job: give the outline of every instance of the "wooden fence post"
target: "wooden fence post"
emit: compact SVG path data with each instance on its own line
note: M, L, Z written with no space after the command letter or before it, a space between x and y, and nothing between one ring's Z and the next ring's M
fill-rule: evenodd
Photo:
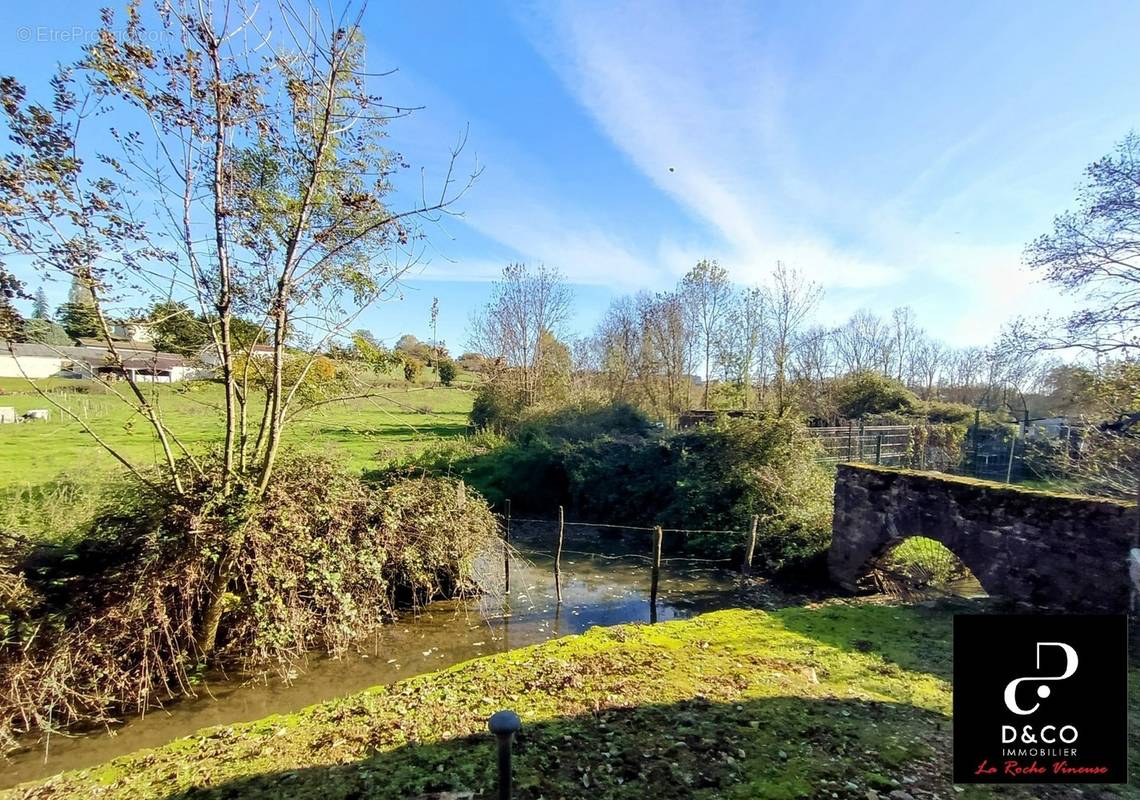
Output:
M849 462L854 461L854 422L849 420L848 431L848 436L847 459Z
M879 433L876 438L876 465L881 465L882 459L883 433Z
M1011 484L1012 468L1014 459L1016 443L1017 443L1017 436L1015 435L1011 437L1010 449L1008 457L1006 477L1005 484Z
M509 555L510 543L511 509L511 499L506 499L505 504L506 508L506 512L503 553L504 573L504 586L505 594L509 599L510 587L510 553Z
M758 519L758 515L753 515L751 522L750 536L744 561L742 565L742 574L746 576L751 575L752 565L757 537Z
M562 599L562 595L560 579L560 559L563 546L564 532L564 511L562 506L559 506L559 529L557 546L554 566L555 586L557 603L561 605Z
M979 450L980 408L976 408L974 425L972 431L973 467L973 477L979 477L980 466L979 461L980 454Z
M663 531L661 526L655 526L653 534L653 541L650 602L654 617L655 616L657 596L658 592L659 578L661 560Z

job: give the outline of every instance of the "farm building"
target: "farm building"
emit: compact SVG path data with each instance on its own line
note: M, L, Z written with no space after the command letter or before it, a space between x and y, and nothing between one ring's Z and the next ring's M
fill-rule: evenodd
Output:
M0 377L26 377L36 379L55 377L73 378L106 377L121 377L121 370L114 364L109 348L95 340L87 340L76 346L58 346L30 343L14 343L0 350ZM115 345L123 362L123 369L136 381L165 383L206 376L209 372L193 365L182 356L157 351L149 344L134 341Z

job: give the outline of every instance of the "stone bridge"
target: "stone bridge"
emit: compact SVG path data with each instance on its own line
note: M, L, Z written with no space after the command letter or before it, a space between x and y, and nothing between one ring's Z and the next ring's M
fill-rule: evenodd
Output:
M842 463L837 470L832 544L828 555L831 578L851 591L877 558L908 537L920 535L941 542L971 570L988 594L1041 608L1090 613L1123 613L1129 610L1131 587L1129 571L1130 549L1138 546L1136 506L1131 502L1042 492L997 483L932 473Z

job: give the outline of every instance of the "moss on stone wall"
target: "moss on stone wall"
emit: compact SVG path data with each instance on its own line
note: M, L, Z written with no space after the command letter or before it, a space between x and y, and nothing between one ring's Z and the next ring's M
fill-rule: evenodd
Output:
M903 476L941 483L949 483L1027 495L1034 497L1048 497L1110 504L1126 508L1136 507L1136 503L1132 501L1073 493L1049 491L1037 488L945 473L867 464L858 462L844 462L838 466L849 468Z

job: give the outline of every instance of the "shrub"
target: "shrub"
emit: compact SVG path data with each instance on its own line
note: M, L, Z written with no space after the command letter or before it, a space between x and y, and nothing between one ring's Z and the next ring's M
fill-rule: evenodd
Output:
M916 410L931 423L964 424L969 424L973 422L975 410L970 406L965 404L939 401L923 401Z
M351 370L324 355L313 358L308 354L287 352L284 356L284 366L283 379L288 386L297 385L296 395L301 406L318 403L340 395L352 381ZM247 374L252 385L263 390L268 390L273 380L271 359L255 355L243 354L236 359L236 369L239 374ZM179 391L193 390L192 384L179 383Z
M524 442L536 439L567 442L585 441L608 436L645 436L651 431L652 425L645 413L630 404L621 403L581 407L564 407L553 410L535 410L520 420L516 435L517 440Z
M458 374L458 370L454 362L448 359L444 359L439 361L437 365L437 372L441 383L445 386L451 386Z
M754 514L760 517L757 560L775 570L799 565L819 555L830 542L832 501L832 477L816 460L818 444L809 438L800 422L786 417L775 419L723 421L714 426L701 426L679 434L670 445L678 453L673 469L675 488L663 514L670 527L726 529L740 530ZM689 536L689 545L706 553L725 555L742 546L742 540L719 534L696 534Z
M494 504L510 497L515 508L545 514L562 504L584 519L608 523L707 529L745 530L753 514L762 516L757 562L777 570L814 557L827 545L830 530L831 482L827 471L815 462L817 444L808 438L800 422L791 419L725 420L676 433L655 428L642 413L628 406L616 405L582 410L568 409L532 415L519 423L513 435L500 446L441 459L437 452L417 462L428 470L461 474ZM698 553L722 556L738 554L743 550L743 536L711 534L688 537L686 546Z
M872 370L861 370L850 374L838 380L835 387L835 396L838 412L847 419L856 419L875 414L911 413L918 403L917 397L899 382Z
M477 391L469 417L472 424L478 429L487 429L500 433L511 432L516 428L522 416L524 404L521 394L506 385L491 382L482 384Z
M215 508L216 486L200 480L187 499L173 501L161 491L140 491L136 485L96 518L87 536L70 546L39 552L9 544L0 554L0 747L21 731L59 729L77 722L106 722L118 710L142 711L158 701L193 694L200 659L194 645L194 628L210 592L215 554L235 523L243 531L212 661L246 668L272 663L284 670L310 648L341 654L391 616L398 605L477 589L476 558L497 539L497 524L484 501L469 492L461 503L458 481L444 478L402 478L371 487L335 463L308 455L284 454L278 477L263 500L252 506Z
M962 423L935 423L920 420L912 424L909 436L909 449L905 464L914 468L944 471L958 469L961 463L968 427Z
M423 370L423 362L411 355L403 354L401 359L403 373L405 380L410 383L415 381Z

